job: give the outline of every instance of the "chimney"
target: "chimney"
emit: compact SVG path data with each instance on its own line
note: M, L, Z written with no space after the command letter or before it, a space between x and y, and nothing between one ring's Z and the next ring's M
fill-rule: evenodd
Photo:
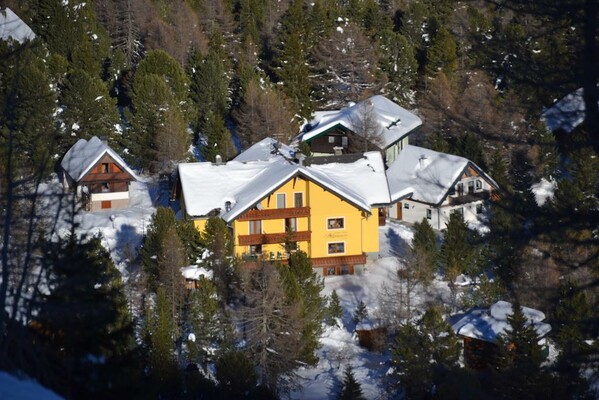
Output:
M422 154L419 159L419 165L420 169L423 169L430 164L430 160L427 158L425 154Z
M300 166L304 166L305 161L306 157L304 154L299 153L298 155L297 153L297 159L298 163Z
M217 165L221 165L223 164L221 155L217 154L215 157L215 163L213 164Z

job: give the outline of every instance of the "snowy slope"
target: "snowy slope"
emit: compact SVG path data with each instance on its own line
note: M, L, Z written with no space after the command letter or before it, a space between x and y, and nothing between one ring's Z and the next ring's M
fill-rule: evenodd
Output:
M21 379L0 370L0 399L5 400L58 400L63 399L50 390L45 388L35 381L31 380Z

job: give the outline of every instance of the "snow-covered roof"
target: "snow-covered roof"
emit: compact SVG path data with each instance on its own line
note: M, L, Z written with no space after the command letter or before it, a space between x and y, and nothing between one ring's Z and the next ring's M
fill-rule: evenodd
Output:
M14 13L9 7L0 11L0 39L7 40L12 39L20 43L22 43L26 41L35 39L36 36L29 26Z
M381 95L377 95L368 99L338 111L327 111L315 112L313 120L304 126L304 131L295 138L300 141L307 141L338 125L342 126L356 134L360 134L360 129L354 125L364 120L364 114L371 111L378 126L383 148L386 148L399 140L421 125L423 121L417 116L403 108Z
M95 136L88 141L84 139L79 139L66 153L61 163L61 167L66 171L73 180L77 182L81 180L98 161L106 154L110 156L127 172L135 179L137 178L134 172L130 169L122 158L118 154Z
M584 88L580 88L575 91L565 96L543 112L541 118L545 123L548 129L552 131L560 129L568 133L572 132L572 131L585 120L586 110L584 99Z
M387 175L392 202L394 202L408 196L414 200L429 204L438 205L443 201L454 184L462 175L468 165L476 169L489 183L498 189L496 182L477 166L466 158L411 145L407 145L399 154L387 171Z
M194 280L198 280L203 277L207 279L212 279L213 275L213 272L205 268L196 266L192 264L191 266L183 267L181 268L181 272L185 279Z
M506 329L511 328L507 319L512 313L512 304L505 301L498 301L488 309L473 309L468 312L456 322L451 325L456 334L489 342L495 342L500 334L506 333ZM545 314L538 310L526 307L522 307L523 314L527 318L529 325L533 325L540 338L545 335L552 329L549 324L542 322L545 318Z
M230 222L242 213L256 204L294 177L301 177L317 184L336 194L355 206L369 212L372 205L390 203L382 157L379 152L368 152L358 161L346 164L341 163L306 166L291 162L281 157L264 161L255 161L244 163L233 161L221 165L204 162L179 164L179 173L187 214L191 216L205 216L216 210L225 221ZM230 207L227 212L227 201Z
M59 396L49 389L44 387L36 381L26 378L19 378L4 371L0 371L0 399L36 400L60 400L64 397Z
M243 162L264 160L263 161L282 156L289 159L293 159L297 151L291 147L280 142L272 138L265 138L248 148L232 160L236 161Z

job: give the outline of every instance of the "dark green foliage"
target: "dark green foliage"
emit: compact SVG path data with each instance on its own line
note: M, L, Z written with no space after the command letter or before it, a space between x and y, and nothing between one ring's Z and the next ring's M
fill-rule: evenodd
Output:
M382 34L381 41L382 56L380 62L382 70L386 73L388 81L384 88L386 95L404 107L409 106L413 101L413 94L416 84L418 69L418 65L413 47L405 36L388 29Z
M486 170L487 168L487 163L485 157L486 152L483 147L476 133L466 132L459 137L454 145L451 152L457 155L464 157L478 165L481 169Z
M414 224L414 235L411 246L413 269L417 274L416 278L428 286L432 281L437 268L437 264L439 256L439 247L436 236L426 218L421 221Z
M89 139L94 136L106 139L109 146L114 147L113 138L116 130L115 125L120 122L116 106L116 101L109 97L107 88L98 77L93 77L83 70L76 69L69 73L66 80L59 100L64 109L59 118L65 123L65 129L63 133L65 142L61 149L64 153L80 138Z
M506 290L499 279L491 280L484 273L475 285L469 287L467 292L465 292L461 298L462 309L467 309L475 307L489 307L496 302L504 298L505 298Z
M202 145L201 149L202 155L206 161L215 161L218 154L226 161L238 153L232 140L231 133L225 126L224 117L209 111L206 115L199 128L202 136Z
M196 264L201 256L202 250L201 235L194 225L193 220L189 219L182 219L177 221L177 232L185 249L189 265L190 264Z
M451 75L457 67L457 45L451 33L446 28L441 27L432 38L430 46L427 51L426 55L427 61L426 68L428 74L433 75L441 71L448 75Z
M354 324L358 324L363 321L364 321L369 318L368 310L365 304L361 299L360 301L356 307L353 314L352 315L352 320Z
M218 316L219 306L215 287L211 280L205 279L200 279L197 284L197 288L190 293L188 301L188 321L191 326L192 333L195 335L195 340L187 342L190 353L190 358L192 362L198 362L205 368L212 357L207 353L205 349L216 341L220 330Z
M147 311L146 316L146 325L145 329L148 334L149 343L145 344L149 347L149 355L148 359L149 373L153 388L157 395L171 393L176 391L179 385L178 381L180 372L174 354L174 322L172 316L170 304L165 291L162 287L158 287L156 295L156 302L155 306Z
M227 75L227 70L223 59L222 42L222 35L218 32L214 32L211 39L209 53L204 57L197 51L193 53L187 67L191 81L190 89L191 97L197 110L198 126L202 126L209 113L223 118L227 114L228 106L228 97L229 79Z
M406 390L408 398L413 399L427 398L433 394L436 386L440 385L452 370L457 368L460 351L459 342L450 325L443 320L442 316L436 308L430 308L426 312L418 323L407 322L399 328L395 341L391 349L392 362L395 369L395 375L398 380L397 385Z
M34 49L27 46L9 47L6 42L0 40L0 75L3 83L0 88L0 176L6 177L9 171L3 171L8 162L14 163L12 168L17 169L24 167L28 170L41 171L43 176L51 170L51 158L57 151L57 133L52 115L55 109L56 94L52 89L48 70L42 58L35 53Z
M205 262L207 267L214 271L214 282L216 286L219 299L223 304L226 304L233 291L233 284L237 278L237 274L233 257L233 250L234 240L229 229L224 221L218 217L209 218L201 235L201 241L203 245L210 253Z
M51 268L50 283L50 293L45 296L34 325L39 327L38 333L45 348L55 366L53 370L58 376L55 381L56 389L64 393L80 397L88 395L100 396L114 390L123 390L122 381L118 371L111 369L117 366L127 368L128 360L132 360L135 343L132 323L119 271L115 267L108 252L102 247L101 238L94 237L87 241L80 241L71 235L62 242L51 246L47 256Z
M318 358L314 354L318 344L318 339L322 331L321 324L324 317L324 307L325 303L320 293L324 285L323 280L317 275L312 266L310 259L306 253L302 251L296 251L289 256L288 267L282 266L280 267L286 289L289 302L300 305L300 316L302 324L301 335L301 343L300 360L310 365L314 365L318 362Z
M149 224L146 237L140 252L144 269L146 276L146 284L150 291L156 291L159 280L159 273L158 260L164 250L164 244L168 234L172 227L176 224L174 212L170 208L158 207Z
M345 370L344 375L343 388L341 392L337 398L339 400L365 400L362 389L360 383L356 381L352 368L348 365Z
M337 324L336 319L341 319L343 315L343 309L340 303L340 301L336 291L334 289L329 298L327 309L327 323L332 326Z
M449 281L454 282L456 277L460 274L468 274L472 276L476 275L479 271L481 260L480 238L478 234L467 226L461 213L455 212L450 215L450 218L444 236L443 243L441 247L440 260Z
M222 355L216 362L216 378L219 383L219 387L228 395L232 398L240 398L248 395L251 391L255 389L258 381L258 375L250 359L241 351L231 351Z

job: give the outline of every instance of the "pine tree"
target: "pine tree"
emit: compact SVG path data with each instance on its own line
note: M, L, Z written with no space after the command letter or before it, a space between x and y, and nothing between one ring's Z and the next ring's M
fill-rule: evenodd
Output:
M445 27L441 27L436 33L431 40L431 43L427 50L426 55L427 61L426 66L427 74L434 75L440 71L442 71L449 76L454 72L457 67L457 45L452 35Z
M227 304L228 300L232 294L233 288L233 283L236 278L236 272L234 262L232 261L234 241L226 224L221 218L216 217L209 218L201 235L201 240L204 246L210 253L206 261L207 267L213 270L214 274L214 282L216 286L219 299L223 304Z
M330 326L337 325L336 319L341 319L343 315L343 309L340 303L339 298L336 291L334 289L329 298L327 309L327 321Z
M419 399L429 397L434 393L435 387L443 383L450 371L458 366L460 350L459 342L450 325L444 321L438 310L432 308L427 310L417 325L408 321L399 328L395 341L391 348L392 360L398 380L398 385L405 389L409 398Z
M218 316L219 306L217 298L216 289L212 281L205 279L200 279L197 284L197 288L190 293L188 303L188 321L191 326L191 330L195 337L193 341L187 343L190 350L190 354L192 361L199 362L205 369L211 360L211 356L207 349L210 345L216 341L219 333L219 325Z
M324 284L323 280L317 275L312 266L310 259L306 253L302 251L296 251L289 256L288 267L280 265L279 269L287 289L288 301L292 304L300 304L301 332L301 343L300 360L310 365L314 365L318 362L318 358L314 354L318 346L318 339L322 331L321 325L324 315L324 301L320 294ZM298 289L294 294L294 288Z
M420 222L415 223L414 227L415 231L411 246L412 260L416 274L416 278L423 282L425 285L429 285L433 280L436 269L439 256L439 248L435 233L426 218Z
M65 384L59 390L77 397L88 395L96 396L109 393L123 383L116 371L110 369L119 365L124 366L125 359L130 358L135 345L131 318L128 311L128 307L119 272L114 265L108 252L103 248L100 236L81 242L74 236L70 236L63 241L50 247L48 257L51 266L50 291L45 297L36 320L44 330L40 330L42 341L56 366L55 372L61 376L58 381Z
M237 152L229 130L225 127L225 123L223 117L209 111L200 127L200 133L202 136L203 141L201 149L202 154L205 160L214 162L216 160L216 156L219 155L225 160L232 158Z
M243 351L228 351L220 357L216 363L216 378L219 383L219 387L232 398L241 398L248 395L256 386L258 379L258 375L252 362Z
M361 322L369 318L368 310L365 304L362 300L360 300L352 316L353 321L356 325Z
M185 293L184 279L181 273L181 268L187 265L184 249L178 236L176 230L176 225L171 222L166 230L164 239L157 259L159 286L164 289L164 293L169 304L170 308L170 314L173 321L173 333L178 336L179 332L179 327L182 321L182 310L184 301Z
M382 70L386 73L388 81L384 87L385 94L399 104L405 107L409 106L414 102L415 90L418 73L418 64L414 49L406 37L389 29L381 35L381 58L380 62Z
M155 292L158 286L159 280L159 266L158 261L164 252L166 239L172 227L176 224L174 212L170 208L158 207L149 224L146 237L140 252L143 266L146 277L146 285L149 290Z
M475 232L468 228L461 213L455 212L450 215L450 217L441 248L440 257L441 265L444 267L447 278L450 282L454 282L456 277L460 274L465 273L473 275L479 272L481 258L479 238Z
M354 375L353 370L349 364L345 370L344 375L343 388L341 392L337 398L339 400L365 400L362 389L360 383L356 380Z
M110 146L114 146L115 126L119 121L116 105L116 101L109 96L107 88L99 78L90 76L86 71L77 69L69 73L59 100L63 110L59 117L66 126L63 133L65 142L62 148L64 152L74 144L78 138L90 139L93 135L108 140Z

